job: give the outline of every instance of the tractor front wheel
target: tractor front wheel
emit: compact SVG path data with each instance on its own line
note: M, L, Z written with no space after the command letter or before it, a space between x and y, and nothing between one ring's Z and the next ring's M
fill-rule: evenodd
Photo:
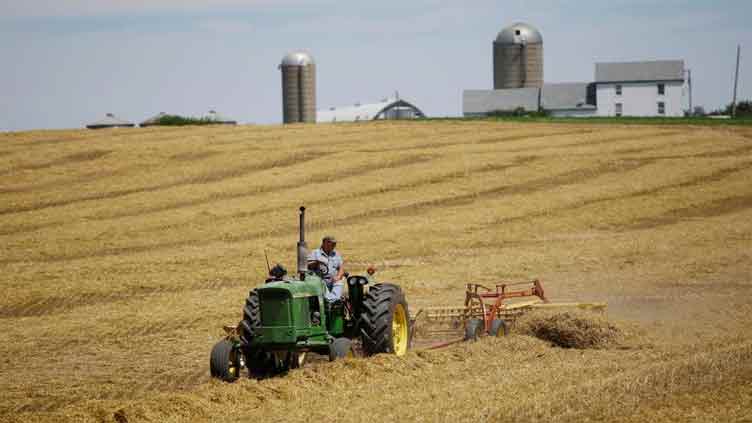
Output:
M363 302L364 311L361 316L361 322L363 348L366 355L372 355L380 353L392 353L399 356L406 354L410 344L410 335L408 306L403 293L399 286L391 284L376 284L370 288Z
M215 344L211 352L210 359L210 371L212 376L226 382L232 382L238 379L240 371L240 353L233 343L225 339Z

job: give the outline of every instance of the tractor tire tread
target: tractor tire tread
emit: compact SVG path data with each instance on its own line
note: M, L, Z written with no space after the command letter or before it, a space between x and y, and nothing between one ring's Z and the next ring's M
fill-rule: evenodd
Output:
M380 353L391 353L393 347L390 342L390 337L392 321L391 315L393 306L400 303L405 307L405 311L407 314L407 304L402 291L398 285L386 284L377 284L370 287L363 303L364 310L362 316L362 328L366 334L363 338L363 348L366 355L372 355Z

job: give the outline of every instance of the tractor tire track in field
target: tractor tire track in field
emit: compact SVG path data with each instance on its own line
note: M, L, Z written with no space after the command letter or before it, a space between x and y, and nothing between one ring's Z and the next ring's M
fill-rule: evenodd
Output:
M129 140L129 142L139 142L138 138L145 138L144 142L150 143L167 140L179 142L179 137L176 137L177 134L184 133L186 137L202 135L201 130L196 128L190 129L178 127L168 129L164 127L149 130L140 128L133 129L126 131L100 131L81 136L80 135L72 138L48 138L18 141L12 145L26 148L31 147L82 142L96 142L100 140L104 141L137 138L136 140ZM227 131L212 130L209 135L215 137L231 133ZM160 136L151 136L158 132Z
M31 163L12 167L12 168L4 170L0 170L0 176L4 176L27 171L39 170L58 166L62 166L70 164L76 164L96 160L109 154L113 151L101 150L92 150L68 155L58 159L40 163Z
M329 204L333 202L350 201L357 201L362 198L366 198L375 195L406 190L413 190L434 184L437 184L461 178L468 173L476 175L480 174L501 172L510 169L520 167L536 159L533 155L516 160L513 164L495 164L480 166L463 170L459 170L411 182L376 188L358 192L343 194L325 199L309 201L305 203L310 207L322 204ZM265 214L280 209L276 205L275 207L263 208L247 212L241 212L228 215L212 217L215 222L248 218ZM171 226L161 226L150 229L154 231L165 230ZM285 192L276 189L272 191L278 193ZM300 186L293 184L293 186L286 188L296 188Z
M678 135L687 134L687 132L681 131L676 131L670 132L662 131L660 132L653 132L640 134L639 136L631 135L625 135L609 137L590 141L580 141L571 143L540 146L527 146L511 149L501 150L504 152L509 152L514 153L534 151L549 149L580 147L595 146L599 145L616 143L624 141L648 140L652 140L671 137Z
M672 225L688 220L702 218L711 218L748 210L752 208L752 194L745 194L743 195L733 196L702 203L694 206L672 209L658 216L648 217L642 218L630 223L617 225L618 230L639 230L650 229Z
M5 194L13 194L35 192L47 189L51 189L69 186L73 184L85 182L91 182L113 177L128 175L138 170L139 166L129 166L129 167L113 170L101 170L88 173L78 176L66 179L56 179L51 181L35 184L12 186L4 188L0 187L0 195Z
M92 217L93 220L108 220L127 217L136 217L161 212L214 203L218 201L232 200L254 196L270 192L276 193L299 188L304 185L330 182L333 177L331 172L327 171L286 183L275 185L260 186L253 190L234 193L214 193L203 198L186 200L163 205L142 208L136 211L122 211L103 216ZM338 180L344 180L354 177L365 175L380 170L396 170L413 165L430 162L434 158L424 155L418 155L395 160L379 166L364 166L358 169L349 171Z
M221 152L215 151L192 151L188 152L172 155L169 159L177 161L186 162L199 161L207 158L222 154Z
M684 159L691 158L726 158L737 157L746 154L752 153L752 145L747 146L742 146L734 149L728 150L700 153L681 155L675 155L653 156L651 158L662 160ZM636 151L630 151L631 154Z
M719 182L732 175L746 169L750 166L752 166L752 162L746 162L736 166L720 169L709 174L691 178L685 181L632 192L619 195L602 197L592 199L583 201L575 205L570 205L562 207L547 209L540 212L505 218L498 219L486 226L492 227L516 222L529 220L540 217L549 217L558 213L564 213L569 212L598 204L624 200L653 195L677 189L683 189L701 186L708 183ZM644 222L648 222L651 218L644 218ZM668 219L661 219L661 222L666 222Z
M203 290L214 290L226 288L234 288L246 285L246 281L223 279L204 280L173 287L134 287L119 291L98 292L79 294L67 296L50 296L28 300L0 307L0 319L28 317L37 317L64 313L77 308L91 306L136 300L158 295L180 293Z
M571 184L580 183L607 174L631 171L656 162L652 157L624 162L609 162L593 168L580 169L515 185L504 186L469 194L419 202L395 208L373 210L325 224L346 225L382 217L413 215L427 209L443 206L455 206L473 203L479 199L506 195L525 194ZM47 257L41 260L32 261L53 262L131 254L189 246L200 246L215 242L242 242L286 234L294 229L286 227L278 230L237 236L231 236L208 239L170 242L151 245L111 248L89 253ZM720 170L710 175L694 178L688 181L635 192L624 195L589 200L575 206L569 206L564 208L547 210L543 213L538 213L499 220L489 226L548 215L554 212L561 212L602 202L611 201L658 193L667 189L688 187L719 180L746 167L744 165ZM5 260L0 262L9 264L26 260Z
M509 195L529 194L562 186L582 183L594 178L614 173L618 174L638 169L653 162L649 160L626 163L606 163L590 168L578 169L547 177L512 185L497 187L466 194L424 201L392 208L369 211L356 215L338 219L333 222L314 223L311 225L317 229L323 224L337 226L355 224L381 217L402 216L413 216L429 209L440 207L451 207L471 204L481 199L497 198Z
M183 186L209 184L235 178L244 177L271 169L281 169L295 166L316 159L317 155L307 151L306 154L301 153L290 156L284 159L271 162L226 169L207 174L193 176L168 183L144 187L97 193L85 196L53 201L31 205L0 209L0 215L6 215L59 207L90 201L103 200L109 200L139 193L155 192Z
M579 169L514 185L508 185L466 194L423 201L393 208L371 210L329 222L309 224L313 230L320 229L321 225L343 226L384 217L415 215L426 210L438 207L449 207L470 204L482 199L493 198L508 195L526 194L566 185L581 183L591 179L608 174L619 173L635 170L652 163L652 160L623 162L607 162L591 168ZM8 260L0 260L0 264L9 264L29 261L50 263L92 258L135 254L191 246L203 246L216 242L236 243L283 235L294 231L294 227L287 225L271 231L258 232L240 236L231 235L206 239L176 241L125 247L108 248L91 252L53 256L46 256L42 259Z
M336 220L335 222L326 222L327 225L348 225L382 217L415 215L429 208L470 204L481 198L495 197L509 195L527 194L560 186L585 182L589 179L612 173L620 173L635 170L655 162L652 158L638 160L631 160L627 162L613 162L605 163L593 168L579 169L548 177L541 178L521 184L499 187L474 193L420 202L394 208L374 210ZM111 248L89 253L47 257L32 261L55 262L91 258L132 254L190 246L200 246L215 242L226 242L235 243L282 235L295 229L286 227L274 231L262 232L240 236L231 236L208 239L170 242L151 245ZM684 188L720 180L736 172L745 169L748 164L719 170L709 175L693 178L687 181L617 196L589 200L574 206L546 210L544 212L497 220L488 226L492 226L549 215L558 212L564 212L599 203L655 194L669 189ZM4 260L0 262L9 264L25 260ZM316 223L312 223L312 228L319 229Z
M496 144L534 139L540 139L561 136L584 134L592 132L591 130L579 130L571 131L551 132L544 132L503 136L486 137L475 140L470 140L458 142L448 142L444 143L438 142L434 142L391 148L358 149L357 152L373 153L377 153L401 151L406 151L418 149L439 149L445 147L452 147L464 145L481 145ZM461 132L461 134L472 134L468 129ZM448 134L442 133L438 135L445 138Z

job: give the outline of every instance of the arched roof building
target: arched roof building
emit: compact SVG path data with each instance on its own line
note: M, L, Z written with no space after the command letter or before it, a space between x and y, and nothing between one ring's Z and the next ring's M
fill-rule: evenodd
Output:
M120 127L135 127L134 123L120 119L115 116L111 113L107 113L105 118L91 123L86 125L86 128L91 129L117 128Z
M317 123L340 122L350 122L391 119L414 119L427 117L420 109L410 102L396 97L388 98L376 103L364 104L356 104L351 106L335 107L317 111Z

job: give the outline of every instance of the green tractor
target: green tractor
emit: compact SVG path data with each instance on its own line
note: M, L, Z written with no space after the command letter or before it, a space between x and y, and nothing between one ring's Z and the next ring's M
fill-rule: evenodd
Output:
M300 237L297 246L297 278L289 278L282 272L275 273L262 285L250 291L243 310L243 317L237 327L225 327L228 335L213 347L210 357L210 370L213 377L230 382L238 379L243 368L247 369L250 376L258 378L284 373L291 369L303 366L308 352L323 355L332 360L353 355L356 350L366 356L382 353L404 355L410 346L411 326L406 299L399 286L387 283L375 283L372 268L363 276L346 274L347 293L340 300L332 301L325 300L326 286L322 277L327 271L325 264L319 264L311 270L306 260L308 253L305 237L305 207L300 207Z

